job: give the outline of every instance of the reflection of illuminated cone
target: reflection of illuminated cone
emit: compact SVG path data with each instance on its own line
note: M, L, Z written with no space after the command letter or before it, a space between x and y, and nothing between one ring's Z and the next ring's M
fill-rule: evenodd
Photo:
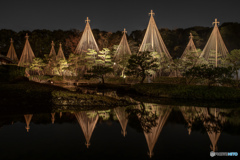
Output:
M75 117L77 118L78 122L81 127L85 137L86 141L85 145L86 145L88 149L90 145L90 140L94 129L96 125L99 118L99 115L97 114L92 117L88 117L87 112L77 112L79 113L75 113Z
M28 115L24 115L24 116L27 126L25 127L27 131L28 133L30 129L30 125L29 127L33 114L26 114Z
M181 107L179 108L182 113L183 117L187 123L187 128L189 136L190 135L192 130L192 126L194 122L196 117L194 116L196 116L196 112L194 107Z
M214 145L210 145L210 149L215 152L216 150L217 152L218 148L216 145L212 146Z
M121 132L124 137L125 137L127 133L126 130L127 125L128 121L128 114L126 112L124 107L118 107L114 109L114 110L119 121L122 128L122 131Z
M27 132L29 132L30 127L28 126L24 127L26 128Z
M62 112L61 111L59 115L61 119L62 116Z
M191 132L191 128L188 128L188 133L190 136Z
M192 125L189 121L188 123L188 133L190 136L192 129Z
M122 129L121 134L125 137L127 135L127 131L125 130L123 131Z
M160 107L162 106L154 106L156 110L152 110L153 114L155 111L156 115L160 115L159 116L156 121L156 126L151 128L149 132L144 131L144 133L147 143L149 150L148 154L150 158L153 156L153 150L155 145L162 130L162 129L166 122L172 110L172 108L165 108L167 109Z
M208 133L210 140L212 144L210 145L210 149L215 152L215 150L216 152L218 148L217 147L217 143L220 136L221 132L210 131L206 132Z
M207 133L209 137L211 142L210 149L215 152L218 149L217 144L218 141L221 133L221 129L218 123L220 122L222 126L224 124L225 120L225 118L221 116L220 112L219 114L216 108L214 110L214 108L207 110L209 109L204 108L202 113L203 115L203 124L206 129L207 129ZM209 117L210 119L213 115L215 117L213 121L209 121ZM215 128L217 129L219 130L215 130Z
M52 117L51 116L52 124L54 124L55 120L55 113L51 113Z
M148 154L151 159L153 155L154 155L152 151L151 151L149 152L148 153Z
M88 149L90 145L90 142L85 142L85 144L87 147Z

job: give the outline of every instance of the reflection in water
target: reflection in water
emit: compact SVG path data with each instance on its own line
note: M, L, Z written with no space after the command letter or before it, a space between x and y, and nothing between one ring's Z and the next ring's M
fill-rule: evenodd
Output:
M148 132L144 130L144 134L146 139L149 150L148 155L149 153L150 159L153 155L153 150L155 145L162 130L162 129L166 122L172 110L172 107L162 107L161 105L145 104L146 109L154 114L156 114L158 118L156 120L156 126L153 126L150 130L149 132Z
M26 123L27 126L25 127L28 133L30 129L30 124L33 114L28 114L24 115L24 116Z
M119 121L122 128L122 131L121 132L123 135L125 137L127 133L126 129L128 121L128 113L126 111L126 107L118 107L114 109L114 110Z
M104 110L102 111L95 111L99 116L100 117L104 120L108 120L110 117L110 111L112 110Z
M55 112L53 113L51 113L51 119L53 125L55 121Z
M198 109L198 113L200 117L203 122L204 127L205 127L209 137L212 144L213 145L210 145L211 150L215 152L216 151L218 150L217 145L218 140L222 131L223 125L225 121L225 117L222 116L222 113L220 109L214 108L196 108L197 111Z
M87 112L85 111L81 111L83 112L79 112L75 113L75 117L77 118L78 122L81 127L84 134L86 141L85 145L86 143L87 148L89 148L90 144L90 140L95 127L99 118L98 113L94 111Z
M189 134L191 133L191 129L193 124L196 119L198 119L202 121L203 125L206 129L208 135L212 144L210 146L211 150L215 152L216 150L217 152L217 143L223 128L223 125L226 120L226 118L222 116L223 111L224 112L223 108L222 110L215 108L209 108L191 107L180 107L180 109L182 113L184 118L188 124L188 130Z
M119 121L122 129L121 132L125 138L127 134L127 125L129 125L128 136L129 138L136 133L144 134L146 141L140 142L145 146L147 141L148 151L149 158L153 157L154 148L160 152L159 149L159 145L156 145L158 140L166 136L162 131L163 128L166 124L168 119L171 113L169 121L179 123L183 126L182 122L178 120L179 109L181 111L180 116L181 118L181 113L187 123L188 134L195 134L191 131L197 131L195 132L203 131L209 135L209 139L202 136L207 142L211 144L210 148L213 151L218 151L217 143L223 130L223 126L229 125L229 117L234 110L211 108L187 107L176 107L160 105L156 104L144 103L139 103L139 105L124 107L117 107L113 109L105 110L101 110L73 112L64 114L63 120L69 122L74 122L76 118L83 132L86 141L85 144L88 149L90 145L91 137L98 121L100 118L103 122L106 120L112 120ZM51 113L51 122L50 119L50 113L44 115L42 114L34 116L34 120L38 124L42 122L44 123L53 124L58 122L55 122L55 113ZM25 114L24 116L26 124L26 129L28 133L30 129L30 125L33 115L34 114ZM209 148L201 144L199 144L199 148L205 150ZM132 145L136 145L136 144L139 139L136 139L136 141L132 141ZM63 113L59 111L59 117L61 118ZM196 134L190 138L194 138L196 136L200 136L202 135ZM67 124L64 124L60 123L59 128ZM142 151L146 156L146 149ZM11 118L8 124L11 124L12 120ZM221 150L225 147L227 146L221 146ZM187 133L185 129L183 129L183 132ZM176 135L183 136L180 134L176 133ZM112 123L114 125L118 125L120 124ZM14 119L15 123L18 119ZM164 129L168 130L168 126ZM80 127L77 125L73 124L77 127ZM113 116L116 119L112 119ZM105 129L104 132L108 132ZM154 155L158 158L158 155ZM15 125L10 126L14 127ZM161 131L162 133L160 138ZM168 131L172 131L172 129ZM98 139L94 139L97 141Z
M187 123L188 134L190 135L192 130L192 126L195 121L196 117L197 119L196 114L197 116L196 112L195 107L179 107L180 110L184 118Z

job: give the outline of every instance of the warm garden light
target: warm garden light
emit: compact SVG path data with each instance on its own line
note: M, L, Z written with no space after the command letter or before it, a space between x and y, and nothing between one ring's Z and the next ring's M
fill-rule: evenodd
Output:
M205 47L204 48L200 56L201 57L205 58L209 63L210 64L215 66L216 67L217 67L223 63L222 61L226 58L229 53L226 47L222 38L219 30L218 27L219 22L218 22L216 18L215 21L213 23L214 27L212 32Z
M132 55L127 39L126 34L127 32L125 28L124 27L123 35L119 45L118 46L113 58L115 62L114 63L115 66L117 61L118 66L117 64L117 70L118 68L121 72L121 76L123 76L126 69L129 57Z
M57 55L56 55L56 52L54 47L55 45L54 42L52 41L52 43L51 43L51 50L50 51L49 57L51 57L53 60L56 60L56 57ZM62 53L59 53L59 56L61 54L61 57L63 52L63 51L61 51ZM64 54L63 56L65 58ZM60 49L59 49L60 52Z
M27 126L25 127L27 131L28 133L30 129L30 123L33 116L33 114L28 114L24 115L24 116L26 123Z
M161 57L167 57L167 59L172 59L171 56L168 51L158 29L155 21L153 15L156 15L152 12L154 11L152 9L150 13L149 12L150 18L149 23L144 37L141 45L139 49L140 52L148 51L151 52L155 51L156 52L161 55L159 56Z
M86 25L81 38L76 48L75 52L76 54L80 54L81 56L81 54L85 55L88 50L88 49L92 49L98 52L99 50L98 46L95 39L90 26L90 21L88 17L87 17L86 21L85 19Z
M8 51L7 57L11 59L16 62L18 62L18 58L15 51L13 44L13 39L11 38L10 44L11 42L10 47Z
M191 0L179 1L157 1L148 2L141 0L135 1L123 0L119 3L103 0L99 1L83 1L45 0L37 1L21 0L2 1L0 7L0 119L0 159L50 159L64 160L80 158L97 160L106 159L138 160L157 159L171 160L180 159L203 160L218 156L237 156L240 142L240 30L240 2L224 2L218 1L217 8L215 2L203 0L197 3ZM214 16L219 17L220 23L217 19L211 24Z
M29 37L27 32L25 37L26 39L26 40L24 48L20 59L18 63L18 66L30 66L30 65L35 57L35 56L29 42Z
M88 149L90 145L90 140L93 132L96 126L97 122L99 118L99 115L96 113L89 117L85 111L85 113L83 112L79 112L75 113L75 115L76 119L77 117L78 122L82 129L86 140L85 144Z
M191 55L188 54L196 54L194 56L199 57L199 55L197 51L196 47L193 40L193 36L191 32L189 38L189 41L186 48L185 49L181 57L181 59L183 59L187 57L188 56L193 56Z
M58 53L56 57L57 60L63 59L64 61L66 59L63 52L62 48L62 44L60 42L59 44L59 48ZM50 54L51 54L51 53L50 52Z

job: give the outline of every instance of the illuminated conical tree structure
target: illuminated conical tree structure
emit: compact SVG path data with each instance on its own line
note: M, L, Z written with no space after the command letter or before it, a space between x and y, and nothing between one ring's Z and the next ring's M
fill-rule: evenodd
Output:
M127 32L125 28L124 27L123 35L119 45L116 51L116 53L114 59L115 57L115 61L120 61L126 57L131 55L131 51L129 46L128 43L126 34Z
M119 121L122 128L122 132L121 132L123 135L125 137L127 133L126 130L127 125L128 121L128 115L125 110L125 107L118 107L114 109L114 110Z
M27 126L25 127L27 131L28 132L29 132L30 126L29 127L33 114L27 114L25 115L24 116L26 123Z
M55 121L55 113L51 113L51 119L53 125Z
M84 31L80 40L76 48L75 52L76 54L80 54L87 53L88 51L88 49L93 49L98 52L99 50L99 49L94 37L89 23L90 21L87 16L86 25Z
M162 129L166 122L172 110L172 108L163 108L160 106L155 106L153 107L158 107L152 112L156 112L157 116L158 114L158 119L156 121L156 126L151 128L149 132L145 132L144 130L144 134L148 145L149 151L148 155L149 153L150 159L153 155L153 150L155 145L162 130Z
M76 117L80 126L81 126L83 132L86 140L86 145L88 149L90 145L90 140L95 127L99 118L98 114L97 113L93 111L94 112L88 112L89 113L91 114L89 115L88 116L87 112L80 112L76 113L75 114Z
M18 62L18 58L15 51L13 44L13 41L11 37L11 41L9 42L11 42L10 47L8 51L7 57L11 59L16 62Z
M191 32L190 34L189 38L189 42L182 55L181 58L182 59L189 55L190 54L197 54L193 56L199 57L197 50L193 41L193 37Z
M19 61L18 66L24 66L22 67L26 66L25 67L30 65L35 57L35 56L30 45L28 38L29 38L28 34L26 34L26 40L25 44L21 57Z
M119 45L114 56L114 61L117 65L116 66L117 68L118 66L121 71L121 76L123 77L125 76L124 73L126 67L128 63L128 61L131 55L131 51L129 47L126 34L127 32L124 27L123 35Z
M56 58L57 60L62 59L66 60L65 59L65 58L62 48L62 44L60 42L59 47L58 53Z
M147 51L152 52L154 51L159 53L157 54L160 54L160 57L164 57L168 59L171 59L171 57L169 53L161 36L154 19L153 16L154 14L152 10L151 10L149 23L147 29L142 43L139 50L141 52Z
M52 40L51 47L52 45L51 50L49 56L50 57L54 60L56 59L56 54L54 46L55 46L54 42ZM65 58L65 57L64 56L64 58Z
M209 63L210 64L216 67L219 67L217 66L223 62L221 62L225 57L226 59L227 54L229 53L226 47L219 31L218 26L219 23L216 18L214 23L213 21L214 26L213 30L207 43L202 52L200 56L201 57L205 58Z

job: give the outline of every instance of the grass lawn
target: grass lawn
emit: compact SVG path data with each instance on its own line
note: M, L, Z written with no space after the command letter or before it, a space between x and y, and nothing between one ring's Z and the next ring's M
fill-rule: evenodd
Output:
M223 100L240 101L240 90L238 89L228 87L224 87L214 86L210 88L206 86L194 85L174 84L153 83L149 83L151 84L137 84L132 87L140 94L154 97L169 98L193 99L210 100Z

